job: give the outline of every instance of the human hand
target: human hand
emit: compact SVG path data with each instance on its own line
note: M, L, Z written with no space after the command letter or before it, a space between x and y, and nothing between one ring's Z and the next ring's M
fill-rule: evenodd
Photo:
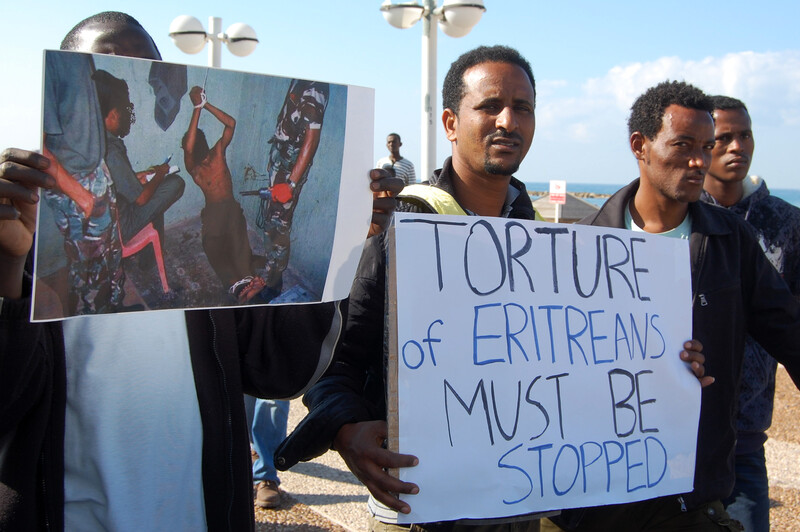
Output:
M196 108L202 107L207 101L207 99L204 90L198 86L193 86L189 93L189 96L192 103Z
M281 204L291 201L293 194L293 188L287 183L285 182L274 185L271 189L272 199Z
M397 202L395 196L401 192L404 187L404 182L402 178L394 177L393 171L389 171L386 169L374 169L369 172L369 176L371 180L370 187L373 193L373 211L372 220L367 237L371 237L380 233L386 229L396 208Z
M705 376L705 366L704 368L705 357L701 352L703 347L701 342L693 339L684 343L684 349L680 354L681 359L685 362L689 363L691 370L700 382L703 388L715 382L715 377L711 376Z
M34 152L12 148L7 148L0 153L0 254L10 257L25 257L31 248L36 224L36 205L39 199L37 187L49 189L55 186L55 180L45 172L50 166L49 158Z
M155 178L161 179L165 177L169 172L171 166L167 163L162 163L151 168L155 171Z
M353 474L365 485L376 500L404 514L410 513L411 507L397 497L397 493L418 494L419 488L414 484L401 481L388 473L387 469L417 466L418 460L415 456L396 453L383 448L383 443L387 437L387 423L383 421L370 421L342 425L334 441L334 448L338 451Z

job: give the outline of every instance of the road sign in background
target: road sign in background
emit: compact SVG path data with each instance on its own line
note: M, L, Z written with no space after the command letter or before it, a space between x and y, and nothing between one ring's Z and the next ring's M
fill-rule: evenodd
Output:
M549 201L555 204L562 204L562 205L566 203L566 180L550 180Z

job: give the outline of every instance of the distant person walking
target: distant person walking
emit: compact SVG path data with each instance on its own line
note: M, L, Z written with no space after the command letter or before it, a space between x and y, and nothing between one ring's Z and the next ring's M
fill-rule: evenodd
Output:
M412 184L416 182L416 178L414 166L409 160L401 156L399 150L402 145L400 136L396 133L390 133L387 137L387 147L391 155L379 159L376 163L376 168L391 168L395 171L395 176L404 180L406 185Z

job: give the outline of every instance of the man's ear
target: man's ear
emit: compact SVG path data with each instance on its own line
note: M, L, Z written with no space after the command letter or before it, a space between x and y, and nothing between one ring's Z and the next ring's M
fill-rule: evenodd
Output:
M453 110L449 108L445 108L442 116L442 120L447 138L452 142L457 140L455 129L457 124L458 117Z
M637 160L644 160L646 151L648 148L648 143L646 138L641 132L637 131L632 133L630 137L630 148L634 155Z
M104 124L107 130L113 133L115 133L119 126L120 113L116 108L112 108L106 116L104 120Z

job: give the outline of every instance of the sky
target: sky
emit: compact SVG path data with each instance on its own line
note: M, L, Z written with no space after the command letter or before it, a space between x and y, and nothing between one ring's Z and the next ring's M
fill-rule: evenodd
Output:
M536 133L533 145L516 176L526 182L562 179L570 183L625 184L638 175L628 144L626 121L633 100L649 87L667 79L685 80L712 94L726 94L744 100L750 111L756 145L751 173L764 177L772 188L800 188L800 179L789 155L797 149L800 130L800 1L671 2L594 1L485 0L486 13L467 37L451 38L438 31L438 89L449 66L461 53L480 45L504 44L517 48L531 63L537 83ZM382 17L379 0L269 0L229 2L145 0L125 4L84 0L60 1L6 1L3 7L4 30L0 35L0 149L10 147L39 148L42 49L58 49L62 37L81 19L103 10L123 10L138 19L153 36L166 62L207 65L207 50L192 56L178 50L167 35L170 22L179 15L195 15L207 28L208 16L221 17L223 30L238 21L254 27L260 42L254 53L241 59L223 49L222 66L226 69L363 86L375 89L375 116L374 129L373 159L386 155L385 136L397 131L403 138L401 154L419 166L420 146L422 23L404 31L391 27ZM437 161L441 162L451 151L437 120ZM436 118L441 115L441 94L437 94Z

